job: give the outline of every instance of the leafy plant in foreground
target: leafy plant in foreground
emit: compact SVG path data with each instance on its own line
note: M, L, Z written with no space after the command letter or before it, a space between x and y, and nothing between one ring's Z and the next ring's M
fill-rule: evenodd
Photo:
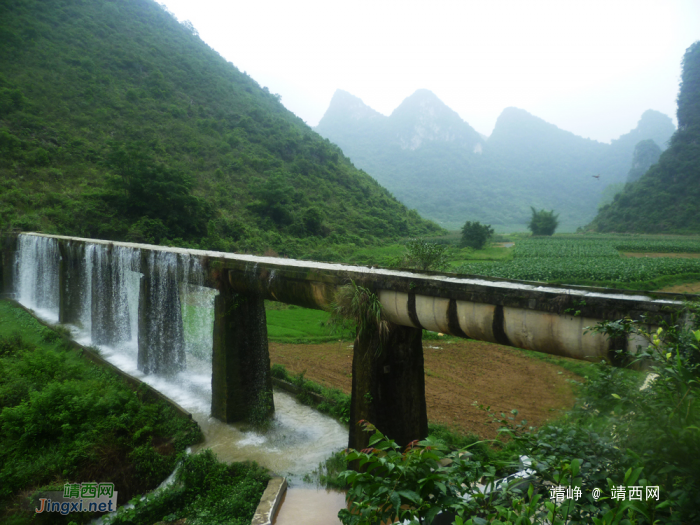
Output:
M431 523L442 512L456 525L592 523L596 525L636 525L697 523L700 516L700 460L696 454L700 447L700 330L697 307L690 307L693 312L680 323L667 322L651 333L644 330L649 320L606 321L595 329L611 337L635 333L649 339L649 347L638 349L637 360L646 362L655 375L641 390L628 374L603 372L583 387L581 404L561 422L536 431L524 431L524 423L515 426L513 417L490 415L502 425L498 432L508 437L517 454L527 455L531 461L529 481L516 479L494 487L494 480L513 470L514 461L499 464L488 459L482 461L429 439L409 445L404 451L366 422L365 429L374 432L369 448L361 451L350 450L345 460L358 462L361 472L349 471L340 474L351 487L347 497L351 507L338 514L345 525L367 525L397 518L415 524ZM556 490L580 491L577 498L557 498Z

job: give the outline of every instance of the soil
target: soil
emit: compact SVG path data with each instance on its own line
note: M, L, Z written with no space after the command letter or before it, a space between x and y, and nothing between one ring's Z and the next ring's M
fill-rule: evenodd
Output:
M692 283L686 283L667 287L657 290L661 292L678 293L685 293L700 294L700 282L696 282Z
M516 349L478 341L451 340L426 340L423 344L424 352L427 408L429 422L442 424L465 433L473 433L486 438L495 438L498 426L488 422L487 414L474 405L490 406L496 414L505 413L508 417L512 409L518 410L517 422L525 419L528 426L539 426L549 419L553 419L572 407L574 402L573 386L569 379L582 380L578 376L558 366L529 357ZM336 388L350 394L352 380L351 375L353 350L351 342L344 341L327 344L291 344L269 343L271 363L284 365L288 371L296 374L304 372L304 377L326 386Z
M700 253L652 253L630 252L622 252L625 257L641 258L643 257L652 258L700 258Z

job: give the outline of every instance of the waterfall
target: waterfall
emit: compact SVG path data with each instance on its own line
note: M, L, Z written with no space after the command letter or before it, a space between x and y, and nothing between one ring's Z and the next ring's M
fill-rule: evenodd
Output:
M91 331L91 316L90 312L91 298L91 264L86 264L85 244L72 241L66 241L60 247L63 276L59 283L62 288L62 304L60 305L59 322L72 324L81 329Z
M15 273L16 292L20 303L29 308L35 310L42 316L54 321L58 321L59 297L59 263L61 259L57 241L50 238L21 234L18 239L18 251L16 256Z
M138 268L140 260L140 250L118 246L98 244L89 244L86 249L85 265L90 267L90 290L91 338L93 344L110 346L132 341L136 335L132 330L132 313L129 307L130 301L130 295L134 294L131 275L134 267Z
M20 234L15 261L15 290L21 303L51 321L71 324L82 330L88 344L111 348L122 347L135 359L138 347L138 369L145 373L170 374L185 371L188 360L210 366L213 331L213 300L218 291L204 287L204 272L199 258L188 253L152 251L142 256L140 249L110 244L77 242L69 240L59 242L55 239L38 235Z
M294 471L298 476L345 444L348 434L338 423L299 404L286 394L276 393L274 403L279 408L271 429L263 435L252 430L222 423L210 417L214 312L214 299L219 291L204 286L204 272L200 257L183 251L143 251L133 247L20 234L14 264L15 291L21 303L48 320L75 325L79 341L83 344L99 346L101 356L120 369L149 384L191 412L207 434L207 443L201 446L215 447L221 458L228 461L255 459L280 472ZM257 274L257 266L252 264L246 269L249 277ZM277 278L273 271L270 280Z
M180 296L178 254L170 252L156 252L152 251L146 257L147 270L142 278L140 293L144 295L139 304L139 346L138 367L145 373L160 373L171 374L184 370L186 366L183 320Z
M214 298L219 292L215 289L204 287L204 270L201 265L199 257L194 257L189 254L181 255L184 270L182 281L180 285L180 292L185 343L185 351L188 357L188 368L191 361L201 360L205 362L210 371L213 340L214 308Z

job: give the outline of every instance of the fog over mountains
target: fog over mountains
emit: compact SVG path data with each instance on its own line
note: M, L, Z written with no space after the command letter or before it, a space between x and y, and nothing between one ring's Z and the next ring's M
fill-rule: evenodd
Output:
M367 106L358 98L342 90L336 92L324 116L315 129L318 133L339 145L356 166L366 171L409 207L449 228L458 228L470 219L491 224L501 231L524 230L531 214L530 207L553 209L560 214L560 231L572 231L587 224L595 217L602 192L606 186L625 182L632 166L635 147L640 141L651 140L663 151L676 128L669 117L649 109L641 117L636 128L607 144L577 136L520 109L511 107L502 112L490 137L481 135L429 90L421 89L407 98L387 117Z

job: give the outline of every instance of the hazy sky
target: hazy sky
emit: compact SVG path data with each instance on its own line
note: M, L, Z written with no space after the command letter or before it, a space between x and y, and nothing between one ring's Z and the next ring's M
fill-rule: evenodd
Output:
M372 108L388 116L414 90L428 88L479 132L489 135L502 109L516 106L577 135L607 142L634 128L644 110L655 109L672 117L674 122L682 56L686 48L700 38L700 0L627 1L619 0L564 0L396 1L272 0L162 0L180 21L190 20L204 41L260 84L281 95L283 104L313 127L318 124L337 88L353 93Z

